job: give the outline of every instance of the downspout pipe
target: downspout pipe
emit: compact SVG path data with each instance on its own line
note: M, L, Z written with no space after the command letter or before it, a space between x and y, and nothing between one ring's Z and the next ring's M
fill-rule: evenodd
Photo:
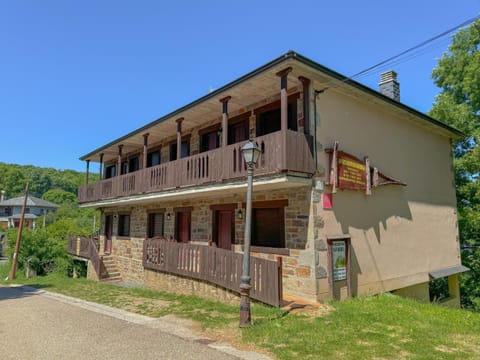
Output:
M314 144L315 164L315 169L318 174L318 172L319 168L318 163L317 140L317 96L323 93L329 88L327 87L320 90L314 89Z

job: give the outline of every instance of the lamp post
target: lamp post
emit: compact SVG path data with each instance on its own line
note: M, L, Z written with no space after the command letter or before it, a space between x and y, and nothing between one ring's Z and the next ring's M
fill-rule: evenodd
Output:
M251 140L243 146L241 150L247 167L247 194L246 205L245 224L244 247L242 274L240 288L240 327L245 327L251 325L250 302L250 291L251 287L250 268L250 252L251 230L252 198L253 170L261 152L257 145Z

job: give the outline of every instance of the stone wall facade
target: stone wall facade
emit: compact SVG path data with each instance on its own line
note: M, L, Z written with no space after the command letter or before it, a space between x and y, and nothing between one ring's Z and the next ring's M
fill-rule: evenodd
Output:
M208 245L213 239L213 218L215 213L213 209L217 206L229 204L235 208L233 251L242 252L242 246L244 239L245 214L244 193L220 197L204 197L199 199L180 201L163 201L158 204L105 208L104 213L113 214L113 238L112 253L122 277L126 281L157 288L161 282L161 287L165 288L165 276L160 280L159 275L153 276L150 270L148 276L142 265L143 247L143 241L147 234L147 221L149 212L156 211L164 213L164 236L173 238L175 234L175 210L181 208L191 208L191 243ZM316 300L316 277L326 275L325 271L318 271L319 257L316 252L321 250L315 242L316 231L309 231L311 218L317 226L322 224L321 218L310 213L312 198L312 188L308 186L300 186L295 188L266 191L254 191L253 200L254 204L266 202L282 201L286 204L284 208L285 236L285 247L289 251L277 252L272 248L273 253L264 253L253 250L251 255L276 261L278 257L282 257L283 285L284 293L294 294ZM130 214L130 238L116 236L116 229L118 225L118 214ZM177 283L171 277L172 289L179 288L190 291L193 285L185 285L186 281ZM220 290L205 290L206 293L214 293ZM243 215L241 220L238 215L240 211ZM166 218L169 213L170 219Z

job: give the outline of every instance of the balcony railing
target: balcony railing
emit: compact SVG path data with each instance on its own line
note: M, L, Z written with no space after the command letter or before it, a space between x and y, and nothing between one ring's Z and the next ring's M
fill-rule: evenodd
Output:
M245 142L241 142L162 164L100 181L96 183L80 186L78 194L79 202L82 203L122 197L183 187L207 184L246 177L246 167L241 153L241 149ZM305 134L289 130L272 133L255 139L263 151L255 169L255 175L258 176L289 171L310 174L314 172L315 165Z

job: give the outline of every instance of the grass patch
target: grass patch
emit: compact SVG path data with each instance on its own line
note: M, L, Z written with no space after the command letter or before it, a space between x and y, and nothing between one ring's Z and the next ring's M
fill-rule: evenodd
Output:
M120 308L152 317L158 317L170 314L196 321L205 332L215 339L241 342L241 346L263 348L280 359L465 359L480 359L480 314L462 310L452 310L435 305L423 304L388 294L366 298L358 298L342 302L331 302L332 311L318 317L303 311L286 315L282 310L252 303L253 327L242 330L238 330L238 307L189 296L183 296L137 288L126 288L80 279L72 279L56 274L26 280L20 273L15 283L22 283L79 298ZM5 271L0 266L0 276Z

